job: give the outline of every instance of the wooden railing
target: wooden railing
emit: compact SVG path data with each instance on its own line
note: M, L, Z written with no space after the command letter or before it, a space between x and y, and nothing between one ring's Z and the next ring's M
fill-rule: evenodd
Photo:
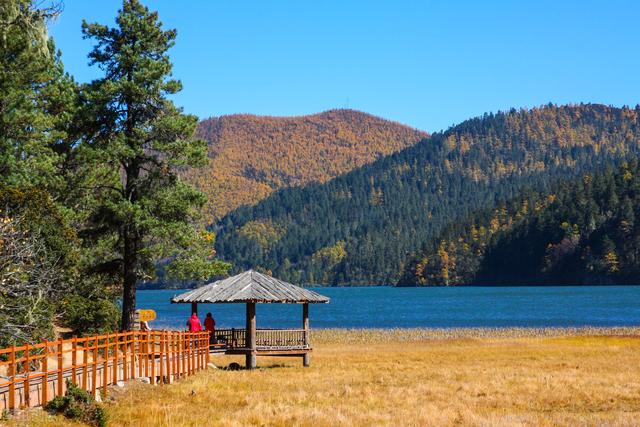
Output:
M246 329L237 329L233 328L231 329L216 329L214 332L214 338L213 342L216 344L224 344L228 348L246 348Z
M309 345L307 333L309 333L303 329L256 329L256 345L258 350L263 348L268 349L298 349L307 348Z
M303 349L309 347L309 341L308 332L303 329L256 329L256 346L258 350L263 349ZM223 344L227 349L246 348L246 329L221 329L214 332L214 342L219 345Z
M131 331L128 332L55 341L0 349L0 410L14 410L18 408L44 405L53 398L65 394L67 379L96 396L99 390L105 397L109 386L134 378L148 378L151 384L170 383L179 378L188 376L206 367L209 360L209 332L154 331L150 332Z

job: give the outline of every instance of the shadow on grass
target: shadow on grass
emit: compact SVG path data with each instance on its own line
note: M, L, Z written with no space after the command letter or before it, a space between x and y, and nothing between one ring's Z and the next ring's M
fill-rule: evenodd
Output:
M228 366L222 367L218 368L225 371L242 371L249 370L243 366L236 362L232 362ZM291 368L291 365L281 364L272 364L268 365L258 366L255 370L279 369L284 368Z

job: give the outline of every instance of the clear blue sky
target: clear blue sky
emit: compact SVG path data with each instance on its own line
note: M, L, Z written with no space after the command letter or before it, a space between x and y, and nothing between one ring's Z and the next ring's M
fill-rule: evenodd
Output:
M142 0L149 8L157 10L166 27L178 29L177 44L171 52L175 76L183 81L184 91L175 98L177 104L202 118L221 114L300 115L345 107L361 110L429 131L439 130L484 112L554 103L596 102L620 106L640 104L640 1L556 1L371 1L338 1ZM86 57L92 42L81 39L81 19L113 25L120 0L65 0L64 12L50 27L67 69L80 81L89 81L99 72L88 67Z

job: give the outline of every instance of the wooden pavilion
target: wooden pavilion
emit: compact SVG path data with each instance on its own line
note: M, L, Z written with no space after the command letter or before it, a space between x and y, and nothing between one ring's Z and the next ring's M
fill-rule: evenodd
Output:
M304 366L309 366L311 348L309 337L309 304L330 302L329 298L314 292L252 270L249 270L238 275L217 281L173 297L171 303L192 303L192 312L197 313L197 304L240 303L246 304L246 329L216 329L213 340L212 351L228 354L246 355L246 368L256 368L256 356L275 356L302 357ZM256 329L256 303L271 303L302 304L302 329Z

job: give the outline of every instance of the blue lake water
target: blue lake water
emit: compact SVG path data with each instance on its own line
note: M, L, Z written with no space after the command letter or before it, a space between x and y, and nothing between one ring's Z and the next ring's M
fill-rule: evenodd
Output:
M640 286L561 286L555 287L466 287L432 288L357 287L343 288L310 288L331 298L330 304L312 304L310 308L311 326L315 328L382 328L435 327L560 327L587 326L640 326ZM182 328L190 313L190 304L170 304L170 298L183 291L171 290L147 290L138 292L138 308L157 310L158 318L150 325L155 328ZM257 304L257 327L272 328L300 327L302 306L283 304ZM198 306L201 319L208 312L213 312L218 328L243 327L245 320L245 306L241 304L226 304L204 305Z

